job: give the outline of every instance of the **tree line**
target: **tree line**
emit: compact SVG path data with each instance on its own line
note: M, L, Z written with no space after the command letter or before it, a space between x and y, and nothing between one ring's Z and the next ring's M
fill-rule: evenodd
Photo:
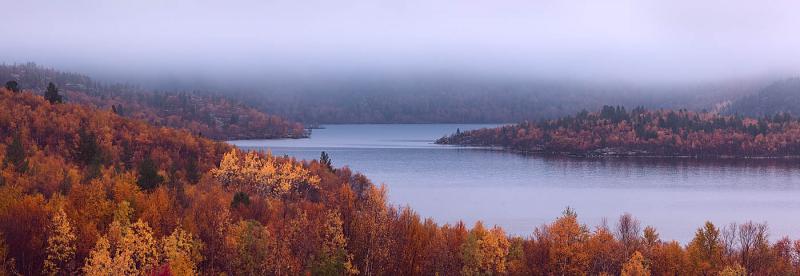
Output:
M628 112L623 106L604 106L600 111L591 113L584 110L572 116L534 122L529 121L492 128L464 131L439 139L436 143L445 144L483 146L501 146L515 151L566 154L586 156L601 155L622 155L718 157L722 156L745 157L777 157L800 156L800 121L786 112L757 118L684 110L648 110L640 106Z

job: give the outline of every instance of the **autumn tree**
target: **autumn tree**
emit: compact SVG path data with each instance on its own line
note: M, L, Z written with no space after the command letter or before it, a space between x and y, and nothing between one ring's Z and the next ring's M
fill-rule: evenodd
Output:
M495 227L488 231L484 226L482 222L478 221L469 233L466 240L462 246L461 253L464 264L461 273L465 275L482 275L501 274L506 273L506 259L509 252L509 248L510 244L501 228Z
M9 249L1 232L0 235L0 276L17 275L18 273L15 268L13 258L9 258Z
M532 272L529 270L525 253L525 247L527 242L525 238L519 237L509 237L509 250L506 259L506 270L508 275L530 275Z
M688 246L687 250L689 255L690 260L695 273L706 275L716 274L721 269L722 263L722 259L723 247L721 242L719 230L710 222L706 222L705 225L697 230L695 236Z
M586 226L578 223L577 219L577 215L571 208L567 208L559 219L544 229L546 234L542 236L547 239L550 246L549 251L549 261L548 266L552 269L552 273L563 275L570 275L581 274L588 270L590 258L586 249L588 240L590 235Z
M612 274L619 270L621 263L626 260L621 257L623 249L619 242L615 238L607 226L600 226L592 233L587 242L587 253L591 256L589 274L598 274L598 275L603 273Z
M161 242L161 254L170 268L171 275L177 275L181 276L188 275L198 275L197 264L203 260L203 256L201 255L203 244L191 234L178 227L169 236L165 236Z
M135 275L133 270L131 268L129 255L113 257L109 242L105 237L100 237L95 245L95 248L91 251L89 256L86 260L85 264L82 270L86 275L100 275L104 276L117 275Z
M632 255L629 261L624 264L621 273L622 276L650 276L650 271L642 254L637 251L632 254Z
M120 245L118 245L118 250L129 251L131 254L134 264L138 271L149 271L157 267L160 257L159 252L155 238L153 237L151 228L147 224L140 220L134 223L126 230Z
M654 246L650 255L651 272L652 270L654 275L682 275L690 273L690 262L684 248L676 241L672 241L665 243L660 243Z
M353 267L352 262L353 256L346 251L347 239L344 235L343 230L343 223L338 212L334 211L328 211L325 216L325 222L322 226L323 231L322 236L322 244L320 249L316 256L311 269L313 275L354 275L359 272Z
M109 229L105 236L99 238L84 265L83 271L90 275L139 275L150 272L158 267L160 260L160 249L149 226L141 220L131 223L128 215L127 204L121 204Z
M76 236L63 208L58 208L52 218L47 241L47 257L44 263L44 267L43 274L52 275L67 275L73 273L76 248L75 246Z
M731 266L726 266L720 271L719 276L747 276L748 274L746 269L740 265L736 264Z
M63 99L61 95L59 94L59 90L54 83L50 82L48 86L44 95L45 99L48 101L52 104L58 103L62 103Z
M653 247L657 245L660 241L659 235L655 228L651 226L646 226L643 232L643 239L642 241L644 245L646 250L650 251Z
M246 221L242 220L232 227L229 233L225 238L226 250L228 266L228 271L234 275L256 275L266 273L274 272L276 260L273 254L275 246L274 238L270 232L263 226L259 222L250 220Z
M350 221L350 245L355 258L358 271L366 275L377 275L384 274L387 267L387 263L392 257L390 249L394 241L390 235L390 224L391 220L390 211L386 203L386 192L385 188L381 188L369 187L365 192L363 199L357 202L356 210L354 216Z

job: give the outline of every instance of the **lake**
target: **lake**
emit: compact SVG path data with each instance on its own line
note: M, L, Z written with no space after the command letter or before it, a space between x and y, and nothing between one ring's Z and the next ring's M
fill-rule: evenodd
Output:
M323 129L315 129L309 139L261 140L228 141L244 149L268 149L277 155L288 155L303 159L318 159L321 151L329 152L335 166L348 166L354 171L363 173L376 184L384 183L388 187L390 201L397 205L409 205L423 217L431 217L441 223L454 223L461 219L469 225L480 219L487 224L502 226L509 234L529 236L536 226L554 221L568 205L576 210L580 220L593 228L606 220L612 228L618 217L626 211L640 220L642 227L649 225L656 227L662 239L688 242L707 219L720 226L733 222L768 222L772 239L788 236L795 239L800 237L800 160L710 160L633 158L592 159L522 155L499 150L437 145L432 141L459 129L464 130L495 126L470 124L393 124L389 125L328 125Z

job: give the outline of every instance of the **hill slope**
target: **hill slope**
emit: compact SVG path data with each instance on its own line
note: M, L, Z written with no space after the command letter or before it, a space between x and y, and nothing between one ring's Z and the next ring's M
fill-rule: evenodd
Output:
M772 116L779 113L788 113L795 116L800 115L800 78L793 78L772 83L754 95L747 96L733 102L726 112L730 114L740 114L757 117L766 116Z
M17 81L20 88L43 92L50 82L56 84L64 95L66 101L112 110L124 116L145 121L152 125L185 129L217 140L287 138L296 138L308 136L302 124L288 121L275 115L270 115L221 95L191 92L157 92L144 90L134 86L121 84L105 85L92 81L89 77L78 74L61 72L36 66L35 64L25 64L21 65L0 65L0 80L6 81L13 80Z

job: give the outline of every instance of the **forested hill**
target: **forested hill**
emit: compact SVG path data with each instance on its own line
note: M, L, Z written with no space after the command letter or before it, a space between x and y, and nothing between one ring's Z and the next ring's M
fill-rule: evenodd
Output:
M604 103L628 106L645 106L649 108L712 110L719 103L758 91L766 81L760 79L746 80L730 80L707 83L677 84L673 85L526 79L508 80L465 76L451 77L434 74L426 77L387 77L375 79L308 81L278 81L258 86L247 92L239 92L237 96L265 111L308 124L343 123L504 123L557 118L574 114L584 109L591 110L600 109Z
M289 121L275 115L271 115L240 103L228 97L208 93L186 92L160 92L144 90L135 86L118 84L106 85L94 81L84 75L62 72L37 66L33 64L24 64L20 65L0 65L0 80L8 85L7 81L14 81L18 89L28 89L42 93L53 83L65 101L94 106L99 108L111 110L126 117L142 120L152 125L180 128L218 140L281 138L295 138L308 136L302 124Z
M623 107L604 106L601 111L593 113L583 111L574 116L568 116L559 119L524 123L457 133L437 140L439 144L504 147L515 151L566 154L584 156L652 156L777 157L800 156L800 121L788 114L781 114L770 117L754 119L737 116L726 116L709 113L701 113L683 110L647 110L638 107L629 112Z
M770 116L780 113L789 113L796 116L800 115L800 78L793 78L775 82L766 87L756 94L745 97L735 101L727 108L726 113L731 114L742 114L748 116Z

